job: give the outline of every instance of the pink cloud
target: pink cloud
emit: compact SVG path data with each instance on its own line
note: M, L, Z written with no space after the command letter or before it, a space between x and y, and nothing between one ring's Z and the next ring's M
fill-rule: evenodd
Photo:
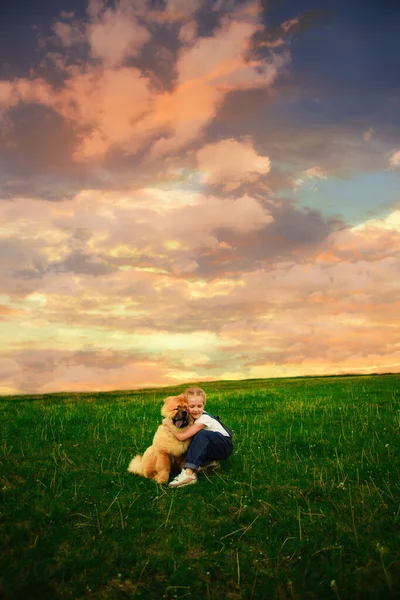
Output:
M138 122L149 109L149 105L152 96L149 79L143 76L138 69L123 67L118 69L96 69L86 73L77 73L68 80L65 87L54 100L54 108L75 124L82 133L80 134L81 142L74 155L77 160L82 160L101 155L116 146L134 152L138 149L148 133ZM89 127L89 133L83 133ZM93 111L95 105L97 110Z
M202 0L166 0L166 4L165 9L161 14L161 18L172 21L187 20L200 8L202 4Z
M222 228L240 235L258 231L272 222L272 216L258 201L247 195L238 198L206 196L196 193L181 195L160 189L145 189L120 192L104 193L93 190L82 192L72 199L59 203L49 203L38 200L21 198L16 201L0 203L0 221L13 224L11 228L3 227L2 238L7 247L5 251L9 257L10 275L3 280L4 289L30 294L39 287L46 289L52 282L51 272L67 269L93 273L114 271L120 267L150 268L157 272L171 272L177 274L191 274L198 269L198 253L208 249L215 251L221 246L216 233ZM22 284L12 280L12 270L31 274ZM48 277L40 276L41 271L48 271ZM17 234L18 242L14 239Z
M123 66L124 58L136 56L150 37L148 29L137 21L137 15L146 20L145 5L120 2L115 10L105 7L104 2L91 1L88 8L90 24L58 22L53 26L62 44L67 47L82 41L82 36L86 36L93 56L101 64L81 63L70 66L57 55L52 56L66 75L64 88L56 92L42 79L21 79L14 82L3 82L0 87L0 101L4 111L21 102L42 104L54 110L72 123L79 137L74 157L78 161L92 160L115 148L133 154L152 138L156 138L149 152L152 158L176 151L202 136L204 129L215 117L227 94L234 91L270 87L275 80L279 68L289 60L287 56L272 57L268 62L246 57L251 45L251 37L261 28L257 21L257 11L232 11L230 18L224 17L213 36L197 39L193 21L187 21L181 30L181 36L188 45L182 45L176 64L177 81L173 91L160 91L158 79L150 73L131 66ZM184 3L177 1L168 3L165 11L154 12L180 19L193 14L198 6L197 2Z
M218 377L226 373L236 373L244 377L400 370L399 331L396 325L399 306L397 277L400 240L396 211L384 219L332 234L306 262L300 259L261 265L247 273L229 275L232 264L228 265L226 275L206 280L195 276L190 261L200 263L202 244L209 243L211 251L218 243L214 227L242 225L239 235L254 231L260 218L268 219L261 207L244 199L197 198L197 203L166 209L157 220L157 211L150 211L151 195L135 209L134 194L118 202L118 194L104 198L93 191L60 206L37 201L2 204L4 221L14 223L9 242L17 235L20 249L35 247L36 257L43 253L47 265L52 263L51 251L68 254L68 247L113 262L120 256L131 267L98 277L48 270L35 284L38 290L23 297L20 290L12 300L3 301L3 323L14 332L14 348L25 347L31 335L31 356L35 348L64 346L79 349L83 343L90 343L94 352L104 352L104 339L116 356L136 347L149 358L127 360L105 372L106 356L97 363L83 358L57 364L51 371L31 370L27 380L23 360L3 363L3 393L16 389L44 391L128 388L186 380ZM79 236L73 245L74 234L96 208L97 218L86 238ZM7 251L9 268L16 269L18 256ZM41 236L34 223L54 223L44 227ZM9 281L2 279L1 288L10 291ZM169 348L167 364L161 355L165 347ZM64 236L57 239L54 222ZM54 231L51 243L46 237L46 231ZM362 248L360 255L352 251L354 247ZM25 258L32 261L32 255L27 251ZM148 252L147 264L141 256ZM177 336L177 330L188 332Z
M196 22L192 20L193 21L188 21L182 25L179 31L179 35L178 36L180 41L185 44L191 45L196 41L197 33L197 26Z
M261 176L267 174L270 170L270 161L268 157L258 155L249 139L243 142L232 139L227 139L216 143L208 144L199 150L196 154L199 168L204 175L205 182L209 184L222 184L227 191L234 189L243 183L256 181Z
M150 37L149 31L142 25L137 22L132 11L127 7L123 5L119 5L116 10L108 9L98 16L96 20L89 25L87 35L93 57L101 59L106 66L115 67L120 66L127 56L134 57L139 53L145 43L149 41Z
M42 78L32 80L24 79L18 79L11 82L4 81L0 82L0 114L5 112L12 107L16 106L21 103L33 103L42 104L46 106L51 106L53 99L52 89Z
M172 93L159 95L153 120L169 128L169 133L156 142L152 148L152 155L158 156L180 148L200 136L204 128L215 116L218 109L227 93L236 90L244 90L258 88L268 88L275 80L278 68L283 65L288 57L278 57L269 63L263 63L259 61L246 61L244 57L250 45L250 39L258 27L252 23L244 23L226 20L213 37L200 40L191 48L182 50L177 63L178 85Z
M126 390L144 387L150 387L156 378L160 385L171 385L168 368L162 366L161 361L144 360L146 361L133 361L121 367L105 371L104 369L82 364L71 366L67 364L57 366L53 372L50 381L44 373L36 383L42 393L49 393L56 392L61 389L67 391L89 391Z
M66 48L70 47L76 44L84 43L86 39L86 35L85 28L82 24L75 22L70 23L62 21L58 21L53 25L53 29L60 43Z
M12 106L16 103L17 99L15 98L15 94L14 87L12 83L7 81L0 81L0 117Z
M16 361L6 357L0 357L0 394L15 394L19 393L21 388L22 375L22 368Z
M288 32L294 28L299 24L299 18L296 17L296 18L291 19L286 21L282 23L281 27L284 33L286 33Z

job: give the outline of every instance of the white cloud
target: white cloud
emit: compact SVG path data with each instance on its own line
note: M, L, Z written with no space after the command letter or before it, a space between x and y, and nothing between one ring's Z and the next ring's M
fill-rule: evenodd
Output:
M392 231L400 233L400 210L395 210L387 215L385 218L379 219L371 219L364 222L357 226L353 227L351 231L364 234L367 232L370 235L374 232L384 233L388 231Z

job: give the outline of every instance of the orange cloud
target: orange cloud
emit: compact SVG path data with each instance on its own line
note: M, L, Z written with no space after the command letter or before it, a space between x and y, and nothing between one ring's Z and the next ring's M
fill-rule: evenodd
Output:
M148 78L143 76L139 70L135 68L122 67L118 69L102 69L98 68L86 73L76 73L66 83L65 87L54 100L54 108L83 131L89 128L89 132L80 134L81 142L75 154L77 160L92 158L103 154L113 147L117 147L135 152L149 133L139 124L139 120L148 112L152 97L150 82ZM97 110L93 111L95 105Z
M21 80L0 83L0 107L4 112L21 102L42 104L54 110L73 124L78 136L78 144L74 156L77 161L91 160L102 156L113 148L135 154L145 143L153 139L150 154L155 157L176 151L191 142L200 138L205 128L215 117L225 97L229 92L271 87L276 77L278 70L288 60L287 56L272 57L268 62L246 57L251 45L251 38L260 27L254 14L250 19L246 11L233 12L230 18L224 17L213 36L196 39L194 25L186 23L181 33L187 45L183 45L179 52L175 68L177 75L176 85L172 91L160 90L157 78L151 72L123 64L125 59L135 57L149 40L149 31L137 22L137 14L145 15L144 8L136 8L125 2L118 4L116 10L106 9L102 2L91 2L89 6L90 22L85 28L81 23L56 22L54 29L61 43L66 47L82 41L82 36L86 36L93 56L99 62L68 66L55 54L55 59L66 75L64 88L55 92L43 79ZM169 2L165 11L159 14L192 14L198 3Z
M152 145L152 154L157 156L181 147L199 136L205 127L214 117L226 94L230 91L269 87L276 78L277 70L286 60L281 57L268 64L257 61L246 61L244 57L250 46L250 40L257 28L254 24L226 20L213 37L200 40L191 48L182 50L177 63L178 84L175 90L168 94L161 94L157 100L154 118L161 128L166 125L170 132Z

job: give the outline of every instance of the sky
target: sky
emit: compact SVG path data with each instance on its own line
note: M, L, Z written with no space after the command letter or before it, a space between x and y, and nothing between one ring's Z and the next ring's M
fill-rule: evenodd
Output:
M17 0L0 9L0 395L120 390L206 381L330 374L400 372L400 91L399 12L397 2L366 0L248 0Z

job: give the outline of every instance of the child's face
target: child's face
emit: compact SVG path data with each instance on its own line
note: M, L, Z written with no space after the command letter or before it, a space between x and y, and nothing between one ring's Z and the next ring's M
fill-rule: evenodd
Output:
M188 400L188 411L191 416L195 419L199 418L203 413L204 409L204 401L202 397L189 397Z

